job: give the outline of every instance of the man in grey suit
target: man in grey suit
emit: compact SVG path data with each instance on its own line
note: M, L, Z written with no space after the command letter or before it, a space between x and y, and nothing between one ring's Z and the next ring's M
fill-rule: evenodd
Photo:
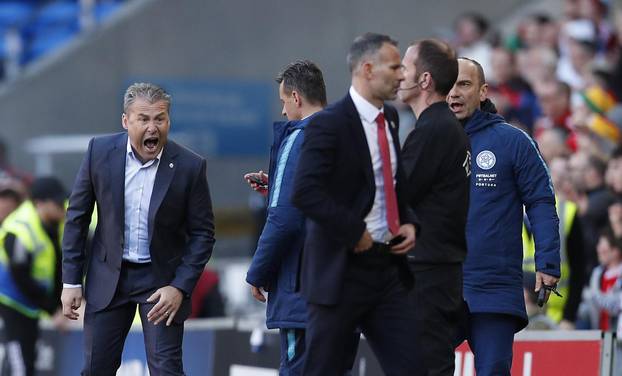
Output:
M82 282L86 274L84 286L86 303L84 323L85 360L82 375L115 375L120 365L123 345L138 306L144 335L150 375L183 375L182 353L183 323L190 313L190 296L197 280L210 256L214 242L213 216L207 179L205 159L172 141L167 141L171 97L161 88L152 84L132 84L125 93L122 123L127 132L94 138L90 142L70 197L63 243L63 290L61 298L65 317L78 319L77 309L82 303ZM85 244L94 203L98 205L98 221L91 252L85 253Z

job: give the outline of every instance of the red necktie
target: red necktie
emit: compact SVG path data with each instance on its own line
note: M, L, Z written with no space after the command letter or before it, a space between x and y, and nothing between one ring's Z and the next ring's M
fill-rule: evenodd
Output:
M382 168L384 184L384 188L386 208L386 217L390 233L391 232L394 236L398 233L400 224L399 223L398 209L395 190L393 182L393 178L391 161L388 141L385 129L385 121L383 113L381 111L376 118L377 127L378 142L382 163Z

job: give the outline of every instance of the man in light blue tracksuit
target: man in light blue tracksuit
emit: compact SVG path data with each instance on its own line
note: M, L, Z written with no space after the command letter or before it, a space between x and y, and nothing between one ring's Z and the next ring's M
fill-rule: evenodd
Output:
M283 105L282 114L288 118L289 122L278 122L274 124L274 141L270 153L269 184L266 175L261 173L247 174L247 178L255 190L267 192L268 198L268 207L266 223L259 240L246 280L251 286L251 292L257 300L265 302L264 291L268 292L267 317L266 323L268 328L279 328L281 335L281 352L280 375L300 375L304 361L305 339L305 330L307 318L306 303L297 290L297 276L304 239L305 219L301 212L291 204L290 199L299 153L304 137L304 130L312 116L326 105L326 92L321 70L310 61L298 61L288 65L277 78L279 85L279 95ZM264 181L266 185L250 182L252 176Z
M463 267L464 297L468 307L464 336L468 341L475 358L477 376L496 375L510 375L514 333L527 326L527 318L522 287L522 240L521 235L524 211L532 226L536 247L536 292L545 286L555 287L560 275L560 258L559 221L556 213L554 192L548 171L535 143L526 133L510 125L499 115L480 109L480 103L486 100L487 87L481 66L473 60L459 57L459 76L447 99L450 108L463 124L470 139L473 158L469 210L466 229L467 245L467 256Z

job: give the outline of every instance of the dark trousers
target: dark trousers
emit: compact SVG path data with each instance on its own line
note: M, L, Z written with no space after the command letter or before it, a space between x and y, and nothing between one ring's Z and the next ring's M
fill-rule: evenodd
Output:
M411 263L410 267L415 279L415 286L411 293L412 302L415 308L417 333L415 341L428 376L453 376L455 364L455 342L464 313L462 291L462 264L419 264Z
M36 342L39 336L38 320L26 316L13 309L0 304L0 316L4 322L3 335L3 342L5 346L5 358L4 363L0 368L0 375L20 375L31 376L35 374L34 370L34 366L36 358Z
M297 376L302 375L303 366L305 357L305 329L297 328L290 329L280 329L280 357L279 376Z
M466 338L474 355L475 367L477 376L510 376L513 356L512 348L514 336L517 326L517 319L513 316L505 314L487 313L471 313L468 318L468 326Z
M305 329L299 328L294 328L290 329L280 329L280 357L279 376L298 376L303 374L303 367L306 356ZM348 353L345 355L346 370L343 376L350 376L356 357L360 335L360 331L355 331L351 336L350 342L347 346Z
M134 318L137 307L141 319L150 376L167 375L184 375L182 360L183 321L184 317L177 317L169 327L163 322L157 325L147 321L147 313L156 304L145 302L149 297L159 286L155 287L155 280L150 264L133 264L124 262L122 267L116 292L111 304L103 310L95 312L90 311L87 303L84 324L85 362L82 375L89 376L109 375L114 376L121 363L121 359L124 343Z
M308 320L306 346L307 353L304 368L304 375L331 376L342 376L351 364L351 352L352 334L357 327L361 329L378 359L385 374L389 376L408 376L419 375L420 367L413 339L415 334L413 309L409 299L409 292L400 278L398 266L392 263L385 265L377 265L360 262L354 257L349 265L345 277L341 301L334 305L308 304Z

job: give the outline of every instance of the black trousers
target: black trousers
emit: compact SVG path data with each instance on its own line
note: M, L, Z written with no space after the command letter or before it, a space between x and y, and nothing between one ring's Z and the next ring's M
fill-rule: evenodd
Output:
M464 319L463 301L462 264L419 264L411 263L410 267L415 279L415 287L411 292L412 303L416 308L416 343L428 376L453 376L455 364L455 342Z
M346 273L341 301L335 305L308 304L308 323L306 337L306 357L303 375L332 376L342 376L351 364L352 333L359 327L362 331L379 361L385 374L389 376L418 376L421 369L413 339L415 334L413 308L409 300L409 292L400 278L398 267L394 262L387 265L376 265L353 261L349 265Z
M178 313L170 326L166 326L165 322L155 325L147 320L147 313L156 304L145 302L149 297L159 286L155 286L154 277L150 264L139 264L123 263L117 289L110 305L103 310L94 312L89 311L88 301L85 314L84 329L85 363L81 374L85 376L114 376L120 366L124 343L135 316L137 307L141 319L150 376L169 375L184 375L182 360L183 322L183 305L190 303L185 299Z
M0 316L4 323L3 335L2 337L5 348L5 355L4 362L0 368L0 375L20 375L31 376L35 374L34 370L34 366L36 358L36 342L39 336L39 332L38 319L34 319L26 316L11 308L0 304Z

